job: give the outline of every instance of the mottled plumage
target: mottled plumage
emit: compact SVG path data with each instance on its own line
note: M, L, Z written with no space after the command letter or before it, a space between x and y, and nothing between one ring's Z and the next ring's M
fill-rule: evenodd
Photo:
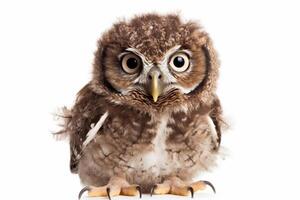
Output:
M200 172L214 166L221 139L222 112L219 100L215 92L218 73L219 63L211 41L207 33L194 22L183 23L177 15L170 15L162 16L154 14L146 15L138 16L129 21L122 21L113 25L111 29L104 33L98 43L98 48L95 54L92 79L78 94L75 104L70 110L65 109L65 123L64 128L60 133L66 133L70 139L71 160L70 165L72 172L79 174L81 180L84 185L96 187L106 185L113 176L124 177L130 184L139 184L147 193L154 184L162 182L168 177L177 177L184 181L190 181ZM170 60L174 54L182 55L185 59L189 59L189 65L185 72L177 72L170 68ZM149 92L149 84L152 80L151 73L155 75L156 70L159 74L159 95L156 102ZM133 57L135 62L142 66L136 70L130 68L122 69L122 63L126 55Z

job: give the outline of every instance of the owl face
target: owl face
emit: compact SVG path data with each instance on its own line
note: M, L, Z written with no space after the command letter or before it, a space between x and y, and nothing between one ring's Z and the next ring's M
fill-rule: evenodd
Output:
M128 22L122 22L115 24L113 28L104 34L102 38L99 42L99 48L96 54L96 58L94 68L94 88L98 91L105 93L108 100L117 104L128 104L138 107L153 109L159 109L173 106L174 107L193 99L199 93L203 90L204 83L209 75L210 60L209 51L206 46L208 37L194 22L182 23L177 15L160 16L151 14L137 17Z

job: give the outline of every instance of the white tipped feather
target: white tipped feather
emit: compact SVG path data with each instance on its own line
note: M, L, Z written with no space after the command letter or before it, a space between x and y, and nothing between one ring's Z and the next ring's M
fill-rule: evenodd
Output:
M207 116L207 118L210 130L211 130L211 133L214 140L216 142L218 137L215 125L212 120L211 117Z
M99 130L102 126L108 115L108 112L104 112L106 113L102 115L96 125L95 125L91 128L87 134L86 139L83 143L83 146L86 147L94 138Z

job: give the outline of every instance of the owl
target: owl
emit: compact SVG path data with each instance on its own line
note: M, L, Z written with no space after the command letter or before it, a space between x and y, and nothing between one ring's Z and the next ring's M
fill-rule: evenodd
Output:
M62 129L57 134L64 134L68 136L70 145L70 168L72 172L78 174L84 187L79 194L79 199L85 191L90 196L105 196L109 197L120 195L140 195L144 193L157 194L192 195L197 191L209 186L215 191L214 187L209 181L193 179L200 173L215 166L220 146L223 121L221 105L216 92L219 62L211 40L206 32L195 22L191 21L185 22L176 14L161 15L155 14L136 15L133 19L116 22L109 31L104 32L99 40L94 60L91 80L79 91L73 108L63 108L64 125Z

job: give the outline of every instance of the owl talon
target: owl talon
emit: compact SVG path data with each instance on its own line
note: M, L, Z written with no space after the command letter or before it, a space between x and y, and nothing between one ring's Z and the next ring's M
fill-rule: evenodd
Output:
M140 186L136 186L136 188L139 193L139 198L142 198L142 194L141 187Z
M189 185L188 190L189 190L191 194L191 198L195 197L194 196L194 189L190 186Z
M125 179L118 177L112 177L108 183L107 185L98 187L88 186L83 188L79 193L79 200L81 200L80 199L84 192L88 191L88 196L91 197L106 197L110 200L114 196L124 195L125 196L134 196L139 195L140 199L142 196L142 188L138 185L130 185Z
M134 196L139 195L140 199L142 196L142 190L140 186L138 185L131 185L127 186L121 187L121 193L120 193L121 195L130 196Z
M150 196L152 196L154 192L154 191L157 187L157 185L154 185L151 189Z
M82 199L81 198L84 193L84 192L89 191L90 191L90 187L87 186L85 187L80 191L78 196L78 200Z
M215 194L216 194L216 192L215 188L211 182L207 181L201 181L204 183L209 186L210 186L211 190L212 189Z
M191 184L190 185L185 183L185 182L180 179L176 177L171 177L163 182L162 184L157 184L152 187L150 195L151 196L154 194L171 194L175 195L186 196L190 194L192 198L194 197L194 193L200 190L203 190L207 187L205 186L210 186L210 187L216 194L215 186L214 188L213 184L208 181L198 181Z
M111 200L110 191L110 189L109 186L106 190L107 196L109 200Z
M195 192L201 190L203 190L207 187L205 186L209 186L212 189L215 194L216 192L216 190L212 183L208 181L202 180L200 181L198 181L191 184L190 186L194 191Z

